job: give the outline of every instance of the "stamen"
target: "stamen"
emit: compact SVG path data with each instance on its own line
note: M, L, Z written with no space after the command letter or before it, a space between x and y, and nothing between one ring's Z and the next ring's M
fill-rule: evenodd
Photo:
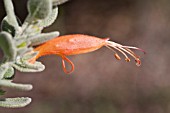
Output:
M122 53L125 57L125 61L130 61L130 57L129 59L125 52L121 50L122 49L118 47L114 47L115 49Z
M125 48L133 49L141 51L145 54L147 53L143 50L143 49L131 46L121 46Z
M126 54L121 50L122 49L116 46L110 45L113 43L109 41L111 43L107 43L109 44L105 47L107 47L113 51L115 52L115 54L119 55L113 50L116 49L117 50L125 56L125 61L129 61L130 61L130 60ZM115 43L114 43L112 44L119 45ZM114 57L117 59L116 57L118 56ZM127 59L128 59L129 60L127 60Z
M111 50L116 54L117 54L115 50L114 50L112 46L108 45L104 45Z
M106 45L106 47L113 51L115 54L114 55L117 60L121 60L121 58L120 57L112 47Z
M135 60L139 58L138 57L136 54L132 54L132 53L123 48L121 48L121 49L133 57Z
M141 61L138 59L134 60L136 61L136 65L139 66L141 65Z
M138 58L140 57L136 55L133 51L128 48L123 48L125 49L135 56L137 58Z
M125 60L126 62L130 62L130 58L126 58Z
M114 55L117 60L121 60L120 56L116 53Z
M141 62L138 55L137 55L130 49L134 49L139 50L143 52L144 52L145 55L145 51L139 48L130 46L124 46L120 44L114 42L108 41L106 41L106 45L107 43L106 47L107 47L113 51L115 51L112 49L116 49L117 50L125 56L125 60L126 62L130 62L130 58L127 58L129 57L125 54L127 53L132 56L135 60L136 61L136 65L139 66L141 65ZM115 57L116 59L120 59L119 55L115 52Z
M110 41L106 41L108 45L117 46L121 46L123 45Z

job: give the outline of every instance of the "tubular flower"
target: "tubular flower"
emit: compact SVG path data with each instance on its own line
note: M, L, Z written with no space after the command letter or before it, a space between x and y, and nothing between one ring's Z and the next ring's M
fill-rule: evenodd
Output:
M66 35L58 37L48 41L41 45L35 48L34 51L38 51L39 52L34 58L30 59L30 62L33 63L40 57L42 56L54 54L62 57L62 66L65 73L69 73L73 72L74 68L74 64L65 56L81 54L91 52L97 50L102 47L104 46L108 48L114 52L114 55L117 60L121 60L121 58L116 51L117 51L123 54L125 58L125 61L130 62L130 59L127 54L128 54L134 58L136 62L136 65L139 66L141 65L141 62L138 55L137 55L130 49L135 49L144 52L142 49L136 47L128 46L124 46L120 44L110 41L109 42L109 38L102 39L97 37L80 34L75 34L71 35ZM65 65L65 61L69 63L71 66L71 70L67 70Z

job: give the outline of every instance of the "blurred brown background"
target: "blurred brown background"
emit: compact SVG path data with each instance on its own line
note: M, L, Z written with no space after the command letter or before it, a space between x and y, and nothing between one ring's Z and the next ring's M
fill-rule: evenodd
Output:
M12 109L0 108L0 113L170 113L170 60L169 62L170 54L170 0L70 0L70 1L60 6L59 7L59 15L57 21L50 27L44 30L44 32L57 30L60 31L61 35L67 34L80 33L92 35L104 38L105 37L109 37L114 41L118 42L125 45L133 45L144 49L148 53L145 55L141 54L142 66L136 68L134 60L127 64L124 60L120 61L115 60L112 52L105 48L99 50L92 53L68 57L75 63L75 70L70 76L64 73L61 66L61 58L54 56L48 56L39 59L46 65L45 71L38 73L23 73L17 72L14 82L30 83L34 85L34 89L29 92L18 92L14 90L8 90L6 97L25 96L33 97L33 102L25 108L17 109ZM26 5L27 0L13 0L15 3L15 8L17 16L23 21L27 14ZM4 16L3 0L0 0L0 21Z

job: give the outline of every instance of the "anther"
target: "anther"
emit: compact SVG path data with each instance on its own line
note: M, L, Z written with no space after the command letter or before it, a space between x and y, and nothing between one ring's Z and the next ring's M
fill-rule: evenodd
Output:
M141 61L138 59L135 60L137 66L140 66L141 65Z
M120 56L116 53L114 55L117 60L121 60Z
M130 62L130 58L125 58L126 63L127 62Z

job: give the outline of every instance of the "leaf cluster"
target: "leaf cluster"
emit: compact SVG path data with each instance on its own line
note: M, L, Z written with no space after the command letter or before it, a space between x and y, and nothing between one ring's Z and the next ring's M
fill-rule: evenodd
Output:
M28 91L32 89L34 87L30 84L13 83L13 79L15 75L15 70L17 70L23 72L39 72L44 71L45 67L42 63L37 61L33 64L29 63L29 59L33 58L34 57L39 53L32 51L34 46L41 44L51 39L59 36L59 32L57 31L46 33L42 33L43 28L50 26L56 19L58 14L58 5L59 5L67 1L68 0L28 0L27 7L29 13L22 25L19 20L15 14L13 4L11 0L4 0L4 4L6 12L6 16L4 18L1 23L0 42L0 48L2 49L3 53L3 58L1 59L0 66L0 95L4 95L6 93L3 89L4 87L11 88L23 91ZM31 102L31 98L27 97L18 97L14 98L0 98L0 106L3 107L14 108L23 107L27 105Z

